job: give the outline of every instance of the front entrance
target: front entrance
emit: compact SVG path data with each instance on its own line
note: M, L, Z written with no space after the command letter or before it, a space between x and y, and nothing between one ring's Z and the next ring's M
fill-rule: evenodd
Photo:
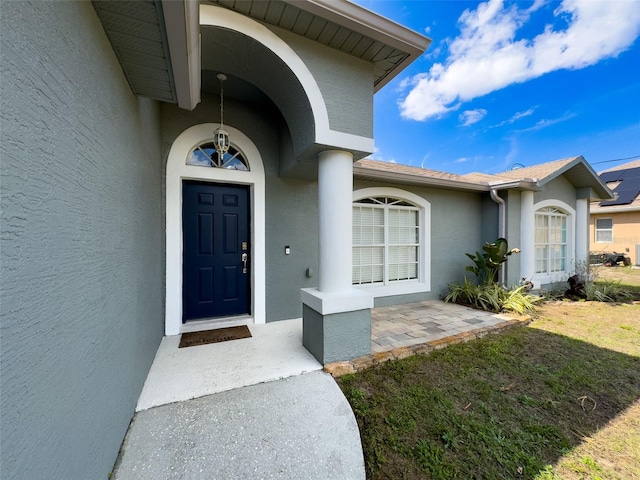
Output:
M250 292L250 268L249 187L244 186L183 181L183 319L183 323L190 320L250 314L251 297Z

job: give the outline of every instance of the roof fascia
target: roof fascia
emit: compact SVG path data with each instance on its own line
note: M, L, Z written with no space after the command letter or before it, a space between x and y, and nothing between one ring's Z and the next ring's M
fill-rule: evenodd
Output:
M543 185L560 176L566 173L570 170L581 164L589 171L594 182L594 184L588 185L601 199L610 199L614 198L613 193L604 183L593 169L584 158L583 156L577 156L573 160L546 177L539 180L538 184Z
M375 92L379 90L396 76L407 66L423 54L431 43L431 39L356 4L347 1L325 0L283 0L284 2L302 10L334 22L349 29L407 53L409 57L399 64L376 85Z
M171 63L171 68L174 81L178 107L192 111L201 100L201 60L199 10L199 0L162 0L162 6Z

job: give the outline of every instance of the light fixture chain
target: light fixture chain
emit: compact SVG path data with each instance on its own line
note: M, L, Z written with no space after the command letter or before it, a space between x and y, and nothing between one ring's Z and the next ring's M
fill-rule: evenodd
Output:
M224 116L224 92L223 81L224 80L220 79L221 90L220 95L220 99L221 119L221 127L225 126L224 125L223 114Z

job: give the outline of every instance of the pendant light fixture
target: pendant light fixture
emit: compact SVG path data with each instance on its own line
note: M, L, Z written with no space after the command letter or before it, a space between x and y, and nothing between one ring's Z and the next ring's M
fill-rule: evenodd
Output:
M230 145L230 140L229 133L224 128L224 101L223 82L227 79L226 75L220 73L216 76L220 81L220 127L215 130L214 135L214 143L218 156L219 165L223 165L223 157L228 152Z

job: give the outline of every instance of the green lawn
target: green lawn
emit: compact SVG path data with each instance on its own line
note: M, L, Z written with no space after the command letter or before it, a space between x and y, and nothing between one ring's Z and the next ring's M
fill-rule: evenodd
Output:
M627 479L640 478L640 304L618 304L552 302L541 307L538 316L530 326L514 328L505 332L423 355L387 363L360 373L341 377L338 381L354 410L360 428L368 478L411 479L550 479L554 478Z

